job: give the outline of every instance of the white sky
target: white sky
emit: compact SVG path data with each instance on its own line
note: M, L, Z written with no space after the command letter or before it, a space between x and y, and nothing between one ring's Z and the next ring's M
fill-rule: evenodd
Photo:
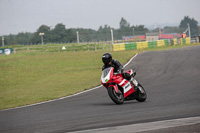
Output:
M62 23L68 28L87 28L98 29L100 25L104 26L106 24L114 28L119 28L119 22L123 16L131 25L138 25L142 24L146 26L153 25L169 24L179 25L184 16L188 16L195 19L200 23L200 0L0 0L0 35L16 34L20 32L35 32L42 24L53 27L58 23Z

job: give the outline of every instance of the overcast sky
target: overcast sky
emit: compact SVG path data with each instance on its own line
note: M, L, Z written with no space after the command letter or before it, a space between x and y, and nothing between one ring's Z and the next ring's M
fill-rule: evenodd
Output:
M34 32L43 24L54 28L57 23L62 23L68 28L91 28L97 30L101 25L103 26L106 24L114 28L119 28L119 22L123 16L131 25L138 25L142 24L146 26L153 25L161 26L161 24L179 24L182 19L186 16L196 19L200 24L200 0L0 0L0 35L16 34L20 32Z

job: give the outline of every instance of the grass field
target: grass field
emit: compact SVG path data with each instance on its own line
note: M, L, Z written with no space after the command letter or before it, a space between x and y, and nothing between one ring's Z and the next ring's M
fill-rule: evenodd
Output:
M101 57L104 52L103 51L95 52L83 52L60 52L62 53L54 52L20 53L7 56L2 54L0 57L0 109L4 109L9 108L31 104L54 99L72 94L100 85L101 68L103 64L102 65ZM131 51L111 52L114 58L118 60L123 64L124 64L133 56L138 52L142 51L130 50ZM145 49L145 51L152 50L165 50L167 49L183 47L183 46L178 45L176 46L167 46L158 48L150 49ZM198 44L191 44L194 45L200 45ZM183 45L186 46L191 46L189 45Z

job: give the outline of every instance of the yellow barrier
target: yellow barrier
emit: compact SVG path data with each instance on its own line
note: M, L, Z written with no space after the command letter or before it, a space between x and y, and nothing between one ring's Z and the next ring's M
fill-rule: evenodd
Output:
M180 44L183 45L184 43L183 42L183 38L180 38Z
M184 40L186 40L186 44L190 44L190 38L189 37Z
M189 37L187 38L182 38L180 39L181 45L186 44L190 44L190 38Z
M121 51L125 50L125 43L121 43L119 44L115 44L111 45L113 46L113 51Z
M174 45L177 45L177 39L175 39L177 38L173 39L174 43Z
M165 46L165 44L164 40L157 40L157 47Z
M136 43L137 47L137 50L141 49L148 48L148 42L147 41L145 42L138 42Z

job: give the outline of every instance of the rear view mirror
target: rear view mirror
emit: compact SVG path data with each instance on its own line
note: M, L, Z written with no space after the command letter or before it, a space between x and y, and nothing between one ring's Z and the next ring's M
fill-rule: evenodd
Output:
M134 71L132 75L133 77L136 76L136 71Z

